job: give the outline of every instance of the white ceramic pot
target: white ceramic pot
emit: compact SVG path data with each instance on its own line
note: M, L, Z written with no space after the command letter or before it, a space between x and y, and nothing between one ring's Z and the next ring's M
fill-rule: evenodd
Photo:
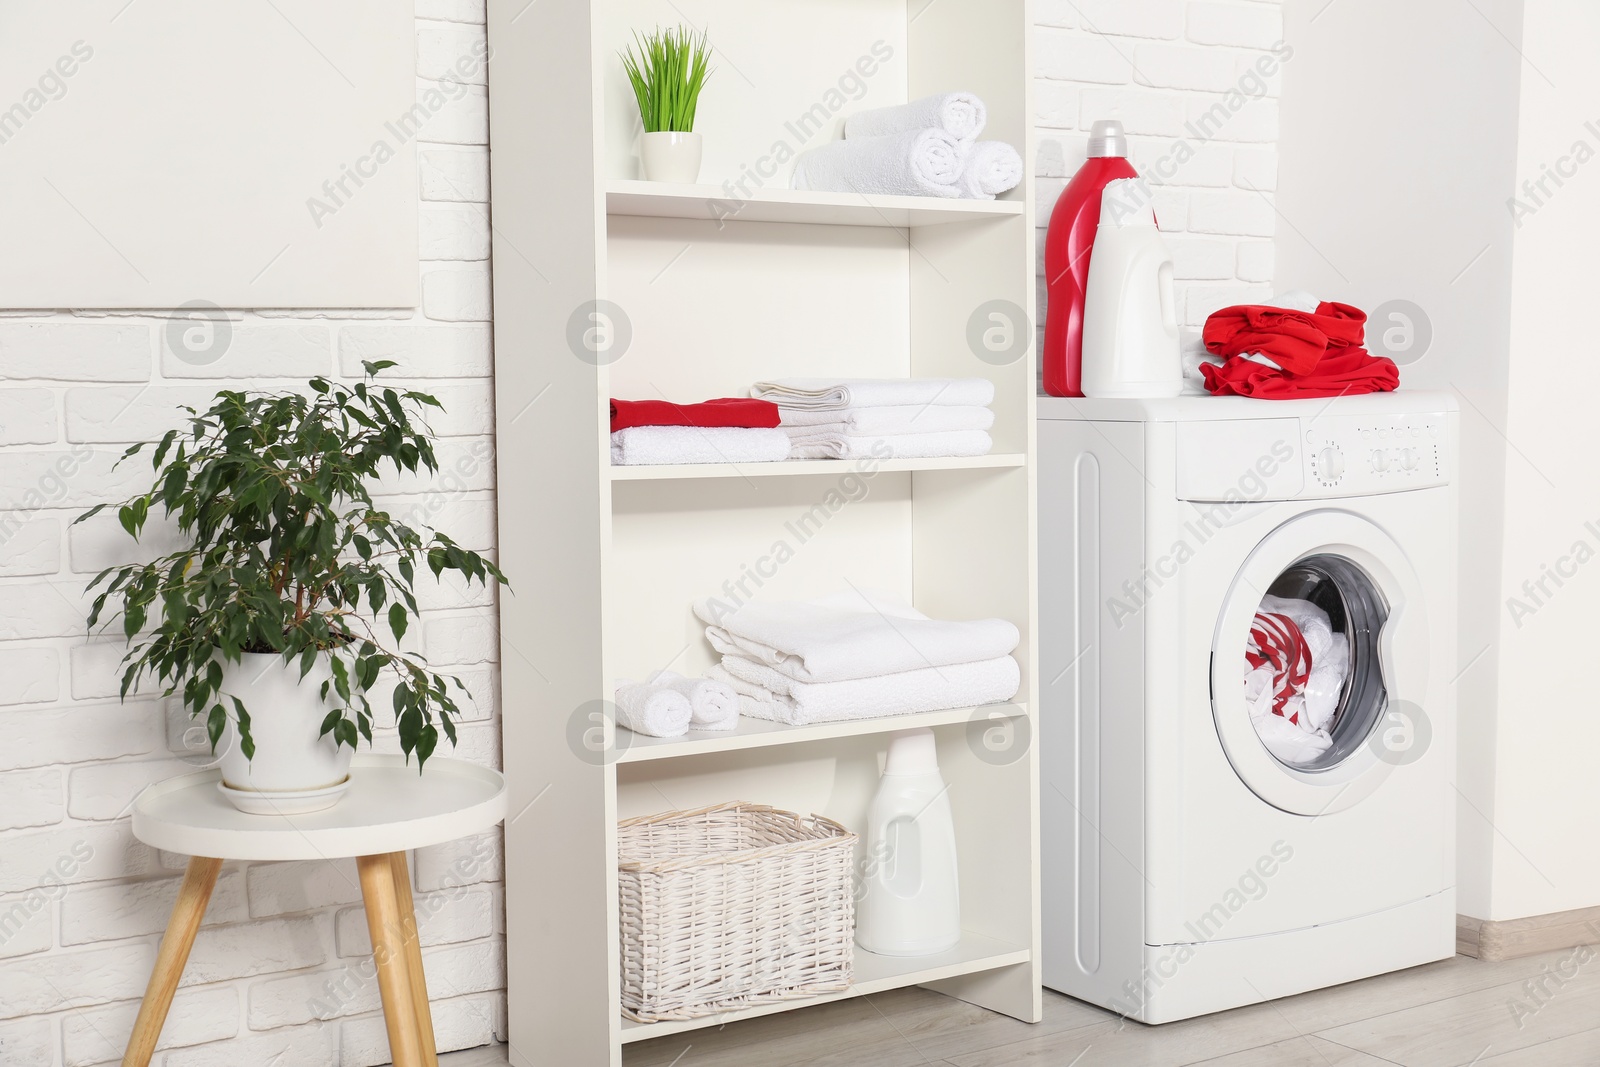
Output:
M229 728L218 748L226 747L219 760L224 794L242 811L289 813L329 808L341 798L348 781L353 749L335 744L332 734L319 738L322 721L337 704L323 701L320 686L332 676L328 656L320 656L308 674L300 679L298 662L287 665L279 654L244 653L238 664L223 662L223 694L240 698L248 710L255 749L254 758L248 761L239 747L230 701L222 701L230 714Z
M642 134L641 156L645 178L652 181L686 184L697 183L702 157L702 136L698 132L647 132Z

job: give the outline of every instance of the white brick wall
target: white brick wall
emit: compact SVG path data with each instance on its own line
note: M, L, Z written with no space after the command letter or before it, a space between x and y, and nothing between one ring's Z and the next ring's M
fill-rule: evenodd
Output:
M1267 295L1272 268L1271 239L1277 223L1272 201L1276 180L1277 95L1283 61L1272 52L1283 36L1280 0L1035 0L1035 112L1040 242L1057 198L1085 158L1089 131L1096 119L1120 119L1130 133L1132 164L1154 184L1158 221L1173 252L1184 324L1198 327L1217 308ZM1039 293L1041 328L1047 309L1041 255Z
M170 535L156 528L136 548L110 515L73 528L81 509L146 487L147 462L110 469L128 442L154 438L176 423L177 404L205 404L218 388L284 388L315 374L359 377L361 360L397 359L389 375L437 394L449 410L432 418L445 474L391 480L383 503L488 552L495 548L486 93L479 85L429 123L418 146L423 309L326 312L230 310L231 345L214 363L187 362L167 347L167 312L64 310L0 315L0 731L0 1016L0 1063L66 1067L119 1061L177 887L183 857L163 857L131 838L127 808L143 785L188 769L176 756L187 723L151 695L118 703L120 640L83 640L84 586L99 568L164 552ZM155 1061L160 1067L244 1067L266 1063L375 1065L389 1060L374 982L358 970L368 943L354 863L225 864ZM476 1046L505 1035L501 870L498 833L426 852L418 859L417 898L441 1050ZM473 693L458 755L499 764L494 594L430 580L418 591L427 618L408 642L463 679ZM418 90L483 41L484 0L417 0ZM308 1000L325 982L355 973L350 1000L334 1018L315 1018ZM379 738L380 750L398 750L392 732Z

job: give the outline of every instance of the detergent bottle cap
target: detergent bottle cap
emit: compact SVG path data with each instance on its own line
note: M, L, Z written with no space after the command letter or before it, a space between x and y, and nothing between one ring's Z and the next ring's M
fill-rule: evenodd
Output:
M1123 124L1117 120L1100 120L1093 123L1087 151L1088 158L1126 157L1128 153L1128 145Z
M939 773L935 736L932 730L924 729L891 734L884 770L885 775L904 776L934 774Z

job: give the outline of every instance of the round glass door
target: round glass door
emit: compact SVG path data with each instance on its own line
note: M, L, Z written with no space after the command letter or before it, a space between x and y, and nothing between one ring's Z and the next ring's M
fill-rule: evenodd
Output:
M1326 511L1303 514L1271 532L1242 565L1220 608L1211 659L1212 706L1220 741L1237 775L1258 797L1284 810L1313 816L1349 808L1373 792L1395 768L1376 741L1390 706L1400 699L1419 704L1426 684L1428 643L1419 582L1399 546L1377 526L1348 512Z
M1379 642L1389 616L1388 602L1370 575L1354 561L1334 554L1318 554L1299 559L1276 578L1262 598L1240 658L1252 724L1269 754L1289 767L1316 772L1338 764L1360 750L1382 719L1388 700Z

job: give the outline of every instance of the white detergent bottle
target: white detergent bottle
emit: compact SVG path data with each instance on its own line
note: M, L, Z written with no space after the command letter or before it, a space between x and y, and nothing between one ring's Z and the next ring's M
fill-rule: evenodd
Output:
M1087 397L1116 398L1178 396L1183 388L1180 336L1177 320L1173 260L1157 229L1150 191L1143 179L1120 179L1108 183L1103 195L1100 222L1093 249L1086 291L1082 359L1082 391Z
M939 772L934 732L924 729L892 734L881 783L869 809L856 932L856 944L869 952L889 956L920 956L952 949L962 937L955 835L947 786Z

